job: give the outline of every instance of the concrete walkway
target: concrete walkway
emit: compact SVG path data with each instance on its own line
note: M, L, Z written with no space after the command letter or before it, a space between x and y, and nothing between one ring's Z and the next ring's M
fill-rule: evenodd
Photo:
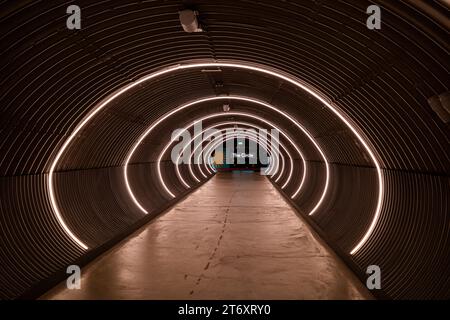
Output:
M236 172L218 174L184 200L82 269L81 290L67 290L64 282L45 294L41 299L369 299L371 295L339 259L310 230L268 180L257 173Z

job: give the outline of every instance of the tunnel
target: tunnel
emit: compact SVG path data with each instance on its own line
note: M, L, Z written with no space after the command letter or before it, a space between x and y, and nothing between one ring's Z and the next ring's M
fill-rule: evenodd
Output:
M93 292L71 296L65 288L68 266L88 267L93 277L82 278L83 287L109 276L136 285L131 298L195 298L204 282L202 298L237 298L351 299L357 296L325 293L331 285L335 293L349 290L345 277L363 292L362 299L450 299L449 86L449 1L380 0L192 1L161 0L143 1L76 1L74 10L70 1L1 1L0 170L0 299L74 298L97 299ZM271 132L278 132L279 152L270 154L268 166L259 170L220 170L214 162L214 148L226 141L219 133L239 129L257 133L266 128L269 135L267 144L251 134L246 138L268 152L275 144ZM336 283L312 284L314 295L302 291L300 276L333 278ZM367 290L366 282L374 265L380 270L381 286ZM160 286L162 293L147 294L132 277L141 271L146 274L140 285ZM381 10L380 28L368 28L371 6ZM216 272L228 279L220 293L213 288ZM183 151L174 162L172 150L182 142ZM314 237L321 245L314 250L304 244ZM78 13L80 25L69 28ZM183 13L194 19L184 26ZM107 298L128 298L113 292ZM252 282L253 292L241 282ZM271 296L260 292L269 287ZM327 266L312 264L316 259ZM295 291L289 284L300 284Z

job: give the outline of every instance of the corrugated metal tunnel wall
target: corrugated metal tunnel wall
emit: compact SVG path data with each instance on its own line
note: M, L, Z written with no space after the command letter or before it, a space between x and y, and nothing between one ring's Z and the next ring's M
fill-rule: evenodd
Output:
M427 100L449 92L448 9L443 2L336 0L312 1L76 1L82 11L82 30L67 30L66 1L0 1L1 50L0 109L0 174L0 299L23 297L70 264L129 231L140 222L153 216L206 180L197 166L192 166L196 181L185 164L180 166L180 172L191 189L182 184L168 151L162 155L160 165L162 178L174 198L165 189L158 173L158 160L174 129L190 126L194 120L213 114L221 114L203 122L204 128L215 125L222 130L228 127L220 122L245 122L244 128L268 127L267 120L284 131L281 153L286 159L285 170L271 179L289 199L296 190L304 174L304 186L292 201L305 217L320 203L310 220L337 252L362 275L369 265L379 265L382 271L382 295L391 298L450 298L450 291L449 136L448 125L433 110ZM338 110L358 132L378 159L384 188L381 210L373 232L353 255L349 253L368 232L377 210L379 182L377 169L366 149L347 125L320 100L283 78L237 65L259 67L306 84ZM119 91L143 77L176 65L199 63L232 63L236 66L179 68L142 82L113 99L91 118L92 112ZM223 97L193 104L158 124L138 145L127 166L129 186L141 208L132 199L124 179L124 166L130 151L145 131L175 108L204 97ZM178 20L178 11L186 7L198 10L204 32L190 34L183 32ZM368 30L366 9L371 3L382 7L382 30ZM276 110L283 111L305 127L327 157L327 163L307 134ZM276 111L254 101L230 98L243 96L273 105ZM321 199L326 182L326 162L329 167L329 182L325 197ZM48 192L51 172L54 194L54 204ZM67 229L89 249L84 249L68 234ZM293 172L289 180L289 153L293 159ZM223 113L223 103L230 104L231 112ZM299 156L296 147L300 148L305 162ZM84 119L90 120L77 131ZM55 212L55 202L61 214Z

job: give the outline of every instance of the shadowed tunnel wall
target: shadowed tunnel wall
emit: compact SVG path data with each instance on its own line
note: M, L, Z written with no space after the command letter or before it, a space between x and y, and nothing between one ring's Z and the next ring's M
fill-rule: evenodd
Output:
M326 167L323 157L306 134L278 112L249 101L231 98L243 96L262 101L289 115L304 126L326 155L330 173L328 189L320 206L308 219L327 241L362 278L368 265L379 265L382 271L382 297L395 298L450 298L449 260L450 196L448 174L450 170L448 121L438 116L428 100L449 95L448 9L442 1L415 2L407 0L399 1L306 1L300 1L125 1L77 1L82 10L82 30L67 30L66 1L4 1L0 3L1 49L0 124L0 299L31 296L70 264L110 244L177 201L206 180L194 164L193 169L200 182L194 179L185 165L180 166L181 173L192 188L185 187L178 178L169 152L162 157L161 174L175 198L171 197L160 182L157 169L158 157L171 138L172 130L190 125L196 119L217 113L221 115L203 122L205 128L221 122L247 122L257 127L272 128L264 119L283 130L303 153L306 167L288 138L281 137L283 157L292 155L295 169L289 183L281 189L288 176L289 164L276 183L289 199L305 174L304 186L292 202L305 217L319 201L326 182ZM264 68L307 84L349 120L374 152L381 168L384 190L379 218L369 238L355 254L348 254L368 231L377 207L378 185L377 171L368 152L350 129L325 105L311 94L280 78L261 72L229 66L179 69L141 83L111 101L77 132L56 165L53 178L56 202L67 226L89 249L85 250L75 243L60 224L49 197L49 172L58 152L79 124L114 93L145 76L171 66L198 63L233 63ZM130 197L123 176L124 165L132 147L150 126L176 108L201 98L226 96L230 98L200 102L172 115L155 127L136 149L128 165L129 184L140 204L149 212L146 216ZM178 20L178 11L186 7L198 10L204 32L190 34L183 32ZM382 30L368 30L366 9L371 3L382 7ZM222 112L224 102L241 115Z

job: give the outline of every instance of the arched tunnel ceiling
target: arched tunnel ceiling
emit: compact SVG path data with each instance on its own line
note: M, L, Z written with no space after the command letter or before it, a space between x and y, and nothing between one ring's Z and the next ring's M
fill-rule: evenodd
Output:
M182 1L77 2L82 9L82 29L76 32L65 28L67 3L63 1L46 2L18 1L0 3L1 42L0 118L1 142L0 172L5 182L2 193L7 198L18 191L20 198L3 203L3 232L19 244L3 244L2 257L9 254L11 264L27 241L47 243L49 236L61 242L61 248L40 257L48 266L38 270L23 270L24 284L12 286L17 279L2 280L8 287L7 298L22 294L34 285L34 279L44 279L81 254L59 228L49 203L45 180L58 150L80 122L109 95L144 76L170 66L195 62L240 62L278 70L306 83L343 113L355 126L374 151L382 169L386 187L382 213L369 246L350 259L361 271L367 264L379 264L393 272L387 275L385 294L391 298L449 296L445 261L450 256L448 248L449 204L448 177L450 166L448 123L444 123L429 105L428 99L449 91L448 22L441 16L449 13L441 1L431 1L426 5L418 5L411 1L213 1ZM229 67L178 70L141 84L117 98L92 119L78 134L61 158L56 169L56 195L69 227L85 237L91 247L99 246L126 229L142 216L126 195L121 168L133 144L152 123L178 106L199 98L225 95L250 97L272 104L300 121L325 151L334 178L321 209L314 218L324 234L345 256L366 231L375 211L378 183L371 158L349 129L320 101L290 83L262 73ZM138 195L147 208L160 208L168 199L164 191L155 186L154 163L173 130L187 125L200 116L222 111L223 101L210 101L195 106L161 124L143 143L131 160L130 178L136 190L151 190ZM323 188L324 168L320 155L308 139L291 123L274 112L245 101L225 100L233 110L257 114L274 122L292 136L304 152L310 166L307 177L310 186L296 202L302 212L309 212ZM204 32L190 34L183 32L178 20L178 11L186 7L198 10ZM368 30L366 8L374 2L383 8L382 30ZM163 172L179 195L186 191L165 162ZM98 193L86 194L85 185L109 185L111 197ZM40 213L30 225L11 223L12 214L29 219L28 211ZM416 276L417 284L404 284L419 262L425 266ZM31 228L32 240L15 235ZM82 209L78 209L79 199L88 199ZM224 117L219 120L249 120L236 117ZM429 255L430 248L439 253L438 257ZM289 186L285 192L292 193L296 186ZM103 217L108 210L117 214ZM65 254L56 258L62 247ZM102 208L97 197L104 198ZM302 172L298 168L294 181ZM40 205L31 205L37 198ZM400 264L406 271L397 271Z

